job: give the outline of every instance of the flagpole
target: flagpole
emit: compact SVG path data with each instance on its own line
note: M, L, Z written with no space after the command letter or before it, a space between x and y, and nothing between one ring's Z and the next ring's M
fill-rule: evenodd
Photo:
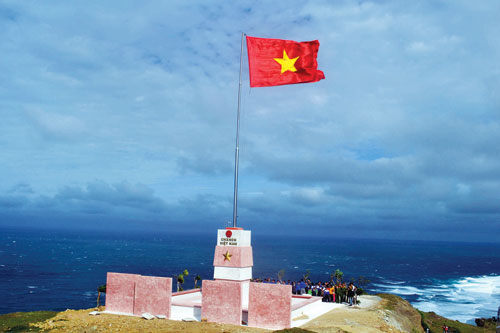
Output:
M238 182L239 160L239 139L240 117L241 99L242 77L243 54L244 40L245 35L242 31L241 39L240 62L239 84L238 97L237 119L236 134L235 162L234 185L234 190L233 213L233 227L237 228L237 210L238 188Z

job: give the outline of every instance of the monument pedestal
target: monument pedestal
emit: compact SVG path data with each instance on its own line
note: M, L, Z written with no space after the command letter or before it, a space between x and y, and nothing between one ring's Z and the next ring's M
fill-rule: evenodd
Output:
M240 228L230 228L220 229L218 231L217 243L214 256L214 280L225 280L238 282L241 284L242 298L242 302L243 308L248 309L249 291L249 283L252 278L253 256L251 244L251 231Z
M251 232L240 228L227 228L218 230L217 244L215 249L213 265L214 265L214 281L205 283L203 286L202 317L214 322L223 322L240 325L248 319L243 317L243 311L247 312L249 300L249 285L252 278L253 257L251 243ZM222 316L222 311L216 312L208 310L220 307L220 304L227 304L226 307L232 308L234 313L231 317L226 313ZM228 290L235 291L239 296L235 299L233 294L231 301L231 306L228 305L228 293L223 290ZM236 307L233 303L237 303Z
M203 280L201 292L197 289L183 292L172 293L172 278L150 277L133 274L107 273L106 313L140 316L147 313L177 320L191 320L233 324L277 330L300 325L340 305L321 302L321 298L309 296L292 296L290 285L281 285L250 282L252 275L253 259L251 243L251 232L240 228L228 228L219 230L214 256L214 280Z

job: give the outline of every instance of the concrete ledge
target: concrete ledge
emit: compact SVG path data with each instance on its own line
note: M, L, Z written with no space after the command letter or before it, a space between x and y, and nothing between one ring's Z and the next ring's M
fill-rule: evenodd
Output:
M194 288L196 289L191 289L182 291L174 292L173 291L172 296L178 296L188 294L194 293L201 292L201 288Z
M345 306L337 303L322 302L320 297L316 297L317 300L304 306L297 308L292 311L292 327L300 327L310 321L326 313L335 309L344 307Z
M245 267L241 268L237 267L228 267L214 266L214 279L227 280L240 281L251 280L252 276L252 267Z
M299 302L292 305L292 311L306 306L309 304L314 303L319 301L319 302L323 301L321 297L310 297L312 298L305 299Z
M180 292L173 295L172 300L172 306L195 307L201 307L201 297L202 297L200 289L192 289L192 290Z

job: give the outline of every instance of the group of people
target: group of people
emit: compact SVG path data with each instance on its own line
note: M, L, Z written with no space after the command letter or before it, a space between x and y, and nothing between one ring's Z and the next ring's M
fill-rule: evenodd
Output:
M347 303L351 306L357 304L358 289L352 282L346 285L346 283L322 282L313 283L308 279L302 279L299 281L290 281L292 280L285 281L268 278L264 279L254 279L253 281L255 282L290 285L292 286L292 293L295 295L309 295L318 297L322 297L323 302Z

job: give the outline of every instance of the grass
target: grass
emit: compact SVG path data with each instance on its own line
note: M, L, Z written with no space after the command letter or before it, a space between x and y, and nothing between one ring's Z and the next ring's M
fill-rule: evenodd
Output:
M420 324L425 331L428 327L431 333L439 333L443 332L442 325L447 325L450 329L450 333L476 333L495 332L495 323L487 321L485 327L476 327L478 326L463 323L440 316L433 312L425 312L417 310L420 315ZM410 306L411 308L404 307L400 297L392 294L377 294L381 297L386 300L385 308L394 312L403 317L410 318L414 308ZM418 314L414 321L414 325L417 325L418 319Z
M399 319L402 328L409 332L416 333L421 332L421 316L417 311L410 303L398 296L391 294L378 294L378 296L386 301L382 303L385 309L390 311L395 317Z
M474 325L465 324L460 322L448 319L444 317L440 316L433 312L425 312L419 311L422 319L422 326L424 329L428 327L431 333L441 333L443 325L447 325L451 329L450 332L457 333L476 333L495 332L495 327L493 323L487 323L485 327L478 327Z
M32 323L41 322L55 316L59 312L51 311L37 311L33 312L20 312L0 315L0 332L38 332L41 330L36 327L33 327L28 324Z
M385 294L381 293L376 295L378 296L386 300L387 300L387 302L385 306L385 308L389 310L394 311L396 308L401 302L401 298L398 296L391 294Z

